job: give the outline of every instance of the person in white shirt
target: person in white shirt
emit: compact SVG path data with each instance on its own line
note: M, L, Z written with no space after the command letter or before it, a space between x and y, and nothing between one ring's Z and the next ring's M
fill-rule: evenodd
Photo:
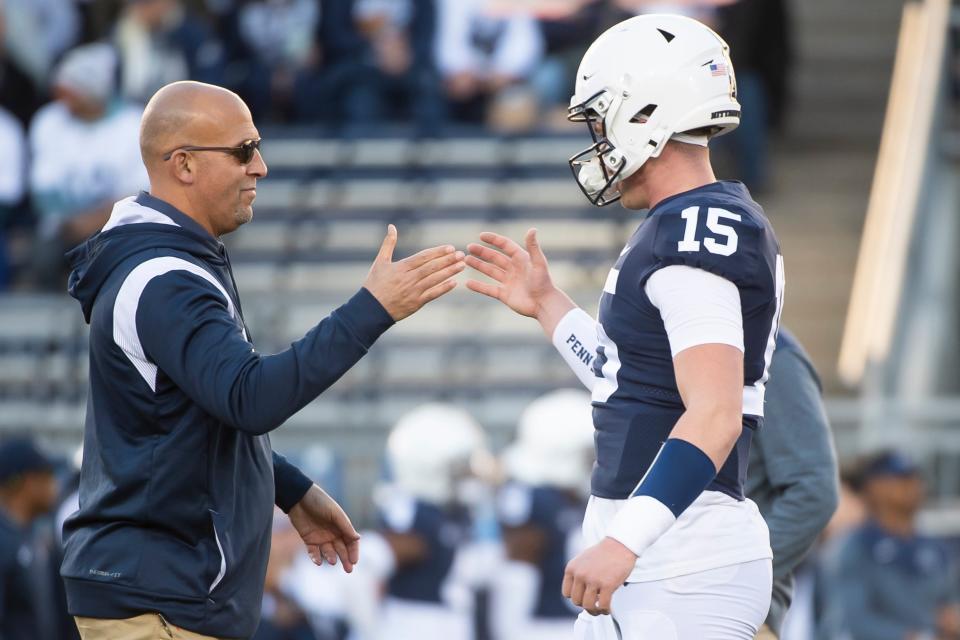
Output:
M456 119L466 121L481 121L489 103L500 98L509 98L509 94L532 76L543 56L544 44L540 28L531 12L520 8L506 12L499 12L486 0L437 0L438 22L436 47L438 68L443 80L452 115Z
M46 288L58 288L63 284L64 252L104 225L115 201L129 195L134 195L149 184L137 144L142 108L123 101L117 96L115 79L117 60L112 48L105 44L90 44L72 50L54 71L51 90L56 99L42 108L32 120L29 130L29 147L31 158L29 181L32 205L37 217L37 245L34 252L33 275L34 284Z
M23 127L16 117L4 108L0 107L0 147L6 150L5 170L0 175L0 291L4 290L12 280L12 270L7 248L6 227L18 212L17 207L22 204L24 195L26 163L26 140Z

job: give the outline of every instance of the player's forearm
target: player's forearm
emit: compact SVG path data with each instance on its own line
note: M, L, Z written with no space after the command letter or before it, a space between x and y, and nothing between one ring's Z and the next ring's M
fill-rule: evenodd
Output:
M554 288L551 292L541 297L537 302L536 318L541 325L546 335L549 339L553 338L557 326L567 313L578 307L567 294L558 288Z
M730 344L710 343L695 346L678 352L674 357L675 376L685 409L671 433L671 437L686 440L704 452L711 460L717 469L721 468L742 433L743 407L743 352Z
M708 456L717 470L721 468L733 449L742 431L742 412L739 406L732 406L717 402L688 408L680 417L670 435L671 438L679 438L694 445Z
M566 309L560 319L552 323L552 331L547 333L555 347L568 365L588 390L592 392L597 379L593 369L599 343L596 327L596 321L583 310L574 306ZM564 308L558 304L556 312L560 312ZM547 332L547 325L543 328Z

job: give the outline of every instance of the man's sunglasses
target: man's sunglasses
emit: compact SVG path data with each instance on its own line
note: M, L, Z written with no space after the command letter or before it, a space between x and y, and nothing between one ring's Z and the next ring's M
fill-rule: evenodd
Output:
M194 146L189 146L179 147L165 154L162 159L167 162L176 151L215 151L229 154L234 156L243 166L251 162L256 151L260 149L261 142L260 138L255 140L248 140L235 147Z

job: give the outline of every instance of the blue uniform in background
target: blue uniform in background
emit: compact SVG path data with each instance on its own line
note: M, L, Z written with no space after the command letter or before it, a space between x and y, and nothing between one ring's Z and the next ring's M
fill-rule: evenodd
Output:
M416 536L422 544L426 554L416 562L397 566L387 582L378 638L394 640L443 640L447 638L470 640L473 636L473 592L464 581L458 578L458 554L471 539L471 522L467 511L454 507L444 507L398 492L382 503L379 515L383 533Z
M387 592L392 598L444 605L443 586L451 571L457 548L469 539L470 525L465 513L445 510L436 505L419 500L395 509L412 509L412 519L392 513L390 505L381 514L382 524L386 530L398 533L414 534L422 538L428 554L421 562L399 568L389 581Z
M545 544L540 560L535 566L538 580L538 586L532 618L545 620L574 619L579 611L561 593L563 577L567 562L572 558L578 540L585 504L571 497L570 492L547 486L533 487L514 482L504 487L498 501L498 514L502 527L532 527L542 533Z

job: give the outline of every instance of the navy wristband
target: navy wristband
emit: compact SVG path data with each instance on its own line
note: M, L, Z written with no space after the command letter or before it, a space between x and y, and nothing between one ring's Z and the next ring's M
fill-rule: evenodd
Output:
M701 449L686 441L671 437L665 443L645 476L631 497L638 496L650 496L665 505L677 517L696 500L717 475L717 471L709 457Z

